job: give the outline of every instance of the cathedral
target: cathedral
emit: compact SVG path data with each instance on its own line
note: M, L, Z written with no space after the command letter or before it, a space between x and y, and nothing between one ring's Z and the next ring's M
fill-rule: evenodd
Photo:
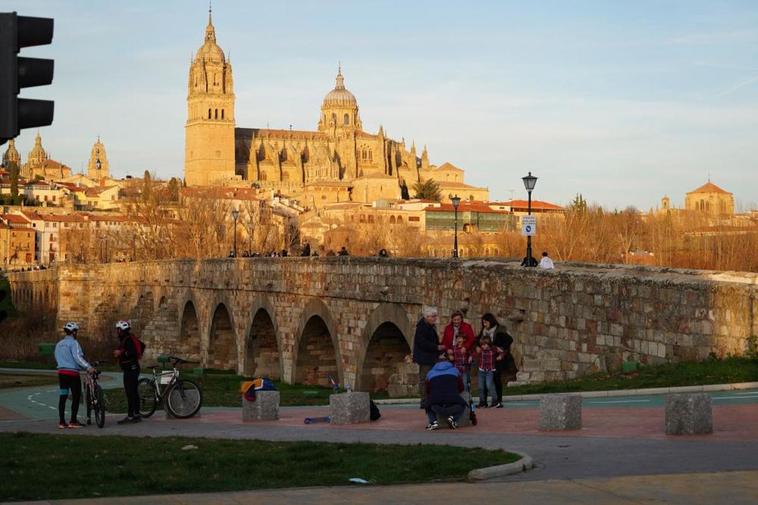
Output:
M488 190L463 183L463 171L448 162L440 166L431 165L426 146L418 157L415 143L408 149L404 142L387 137L382 127L375 133L364 132L356 98L346 87L341 68L337 72L334 88L323 98L316 131L308 131L237 127L235 121L235 99L231 64L217 43L210 11L204 42L192 59L189 71L185 140L185 182L187 186L207 186L224 185L258 187L298 199L307 206L346 201L369 202L381 199L398 199L412 196L414 184L431 178L438 183L444 199L452 193L469 200L488 200Z

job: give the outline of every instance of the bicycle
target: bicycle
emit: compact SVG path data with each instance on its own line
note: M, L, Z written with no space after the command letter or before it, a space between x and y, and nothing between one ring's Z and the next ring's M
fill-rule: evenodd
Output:
M180 378L180 373L176 366L192 362L173 356L168 356L164 359L172 362L170 370L157 370L161 367L158 364L151 366L153 378L142 378L138 380L139 412L142 417L148 418L154 413L160 403L164 401L164 406L172 417L183 419L194 416L199 410L202 404L202 392L199 386L192 380Z
M91 416L94 411L96 425L100 428L104 428L106 407L104 395L102 388L98 383L98 379L101 372L95 367L99 366L99 361L92 364L94 368L93 373L85 373L84 383L85 387L85 401L87 409L87 425L91 425L92 421Z

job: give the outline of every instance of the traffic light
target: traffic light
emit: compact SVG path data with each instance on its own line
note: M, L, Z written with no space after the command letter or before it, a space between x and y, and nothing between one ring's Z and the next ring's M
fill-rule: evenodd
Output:
M17 98L21 88L51 84L53 78L54 64L53 59L26 58L17 56L21 48L30 46L51 44L54 22L53 18L43 18L20 16L14 13L0 13L0 144L19 135L21 129L50 125L53 119L54 101Z

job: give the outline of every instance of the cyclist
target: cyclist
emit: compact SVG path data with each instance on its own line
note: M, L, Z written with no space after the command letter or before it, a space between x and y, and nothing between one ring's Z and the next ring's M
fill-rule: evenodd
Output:
M135 336L131 334L131 327L128 321L121 320L116 323L117 334L119 341L119 346L114 352L114 356L117 358L123 372L123 383L128 405L128 412L125 418L117 422L117 424L135 423L141 421L139 410L138 382L141 369L139 363L142 353L142 344Z
M82 349L77 339L79 325L75 322L69 322L64 325L64 338L57 343L55 349L55 357L57 365L57 371L59 382L59 403L58 407L59 417L59 429L69 428L74 429L82 428L84 425L78 421L77 415L81 396L81 387L80 370L85 369L89 374L95 370L84 358ZM71 389L72 401L70 423L65 423L65 406L69 393Z

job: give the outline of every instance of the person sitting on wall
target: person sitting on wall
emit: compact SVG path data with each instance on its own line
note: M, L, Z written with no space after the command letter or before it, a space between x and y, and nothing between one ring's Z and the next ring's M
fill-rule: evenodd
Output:
M349 253L344 245L343 245L339 251L337 255L340 256L349 256Z
M554 269L554 264L552 260L548 255L548 254L547 250L542 253L542 257L539 264L539 268L544 269Z
M389 256L389 255L388 251L384 248L381 248L378 253L378 257L388 258Z
M538 266L538 262L533 256L528 258L525 256L522 261L521 264L522 267L534 267Z

